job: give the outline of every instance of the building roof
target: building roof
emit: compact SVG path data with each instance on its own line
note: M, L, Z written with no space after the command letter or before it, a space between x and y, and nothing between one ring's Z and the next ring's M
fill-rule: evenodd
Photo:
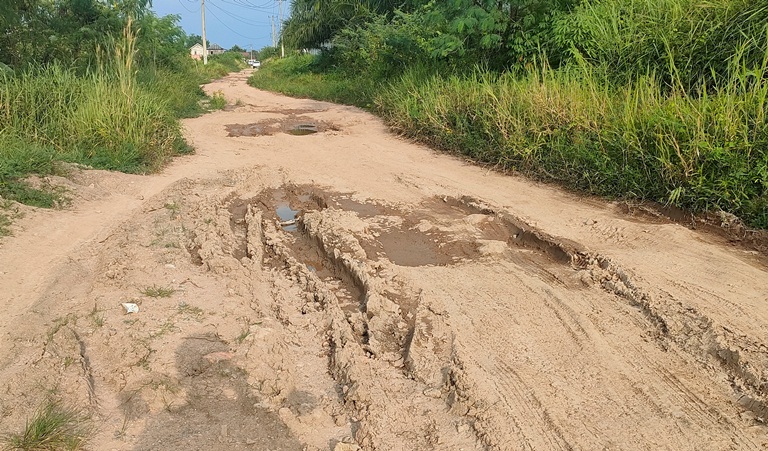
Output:
M208 48L208 50L224 50L222 47L217 44L213 43Z

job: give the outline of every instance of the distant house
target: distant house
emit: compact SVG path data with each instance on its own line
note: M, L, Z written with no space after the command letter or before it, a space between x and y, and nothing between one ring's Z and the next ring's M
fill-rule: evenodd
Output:
M214 55L221 54L225 52L225 49L218 45L214 43L215 44L212 44L207 48L209 55Z
M190 47L190 54L192 58L197 59L202 59L204 52L202 44L198 43ZM221 54L226 51L220 46L216 44L212 44L206 49L209 56L214 55Z
M198 59L196 60L202 59L203 53L203 48L202 44L198 43L193 45L190 49L190 54L193 59Z

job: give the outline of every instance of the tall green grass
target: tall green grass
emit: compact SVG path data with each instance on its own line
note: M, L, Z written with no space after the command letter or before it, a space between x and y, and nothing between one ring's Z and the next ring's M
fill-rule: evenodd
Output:
M135 84L132 78L126 81L115 74L100 72L79 75L57 64L27 72L0 82L0 122L4 134L14 134L36 146L55 149L55 159L80 162L101 168L133 172L146 172L158 169L167 159L181 148L182 140L179 126L174 115L164 100Z
M179 55L172 68L160 68L152 66L136 67L136 36L129 20L122 36L111 41L111 51L99 53L99 67L83 72L58 63L32 68L16 73L5 71L0 72L0 197L38 206L49 207L57 203L59 196L49 190L32 188L22 180L30 174L46 175L58 172L58 162L77 162L97 168L136 173L145 173L158 170L174 155L191 151L183 139L178 118L197 116L207 110L202 101L206 96L199 85L245 66L238 54L227 54L212 58L208 65L193 61L186 55Z
M546 70L531 73L523 78L477 71L474 75L445 77L435 75L425 80L422 76L407 74L387 88L377 98L377 106L388 122L401 132L444 149L464 154L502 169L511 169L592 193L614 197L649 199L695 210L720 209L737 214L753 225L768 228L768 125L766 121L767 74L764 67L755 71L745 71L720 84L711 92L666 91L652 75L613 89L603 73L592 69Z

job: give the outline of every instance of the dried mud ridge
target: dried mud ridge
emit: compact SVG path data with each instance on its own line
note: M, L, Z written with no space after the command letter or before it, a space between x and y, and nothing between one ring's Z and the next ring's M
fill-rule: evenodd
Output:
M544 288L592 297L597 292L611 302L628 304L629 320L647 335L633 337L666 354L683 353L703 372L728 379L731 412L714 409L660 361L646 363L664 383L676 389L688 410L679 418L692 418L723 437L717 447L760 448L733 423L741 415L758 427L768 416L768 348L737 334L676 299L654 295L610 258L589 252L581 245L544 234L502 209L471 197L438 196L414 204L394 205L313 186L296 184L255 170L226 172L221 179L177 182L146 204L145 211L123 225L82 261L98 256L97 271L83 264L70 265L71 276L85 285L46 295L64 302L79 295L95 305L90 315L65 315L48 328L41 351L30 354L43 379L27 380L23 370L7 378L11 399L21 399L30 387L56 387L89 406L103 425L98 443L130 443L133 449L334 449L565 449L594 446L555 412L544 387L532 388L529 376L523 374L525 342L507 355L476 351L499 342L491 318L514 324L516 317L491 314L487 325L466 323L456 302L427 282L428 277L450 286L451 268L473 269L478 276L506 263ZM535 301L555 316L569 347L580 350L596 340L572 307L552 295ZM177 292L166 299L139 295L137 291L163 276ZM142 311L124 317L113 304L130 286ZM663 408L652 390L634 386L637 396L658 412ZM639 447L653 439L644 437L619 443ZM133 263L151 255L152 265ZM482 296L483 292L469 290L463 295ZM602 433L615 441L615 432Z

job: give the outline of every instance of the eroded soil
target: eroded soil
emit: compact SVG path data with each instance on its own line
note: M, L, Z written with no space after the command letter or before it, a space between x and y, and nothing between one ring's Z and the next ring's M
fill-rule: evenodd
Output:
M761 449L768 447L768 277L762 255L723 238L655 218L630 215L623 206L583 199L515 177L492 173L393 137L377 119L355 108L283 97L245 86L246 71L205 87L223 91L233 108L185 122L187 134L198 154L178 159L161 174L146 177L81 170L51 182L66 185L74 197L72 206L59 212L29 209L0 246L0 433L19 432L38 406L50 396L89 410L96 428L91 449L148 450L256 450ZM316 133L294 135L282 132L303 124L317 125ZM122 302L138 304L139 312L126 314Z

